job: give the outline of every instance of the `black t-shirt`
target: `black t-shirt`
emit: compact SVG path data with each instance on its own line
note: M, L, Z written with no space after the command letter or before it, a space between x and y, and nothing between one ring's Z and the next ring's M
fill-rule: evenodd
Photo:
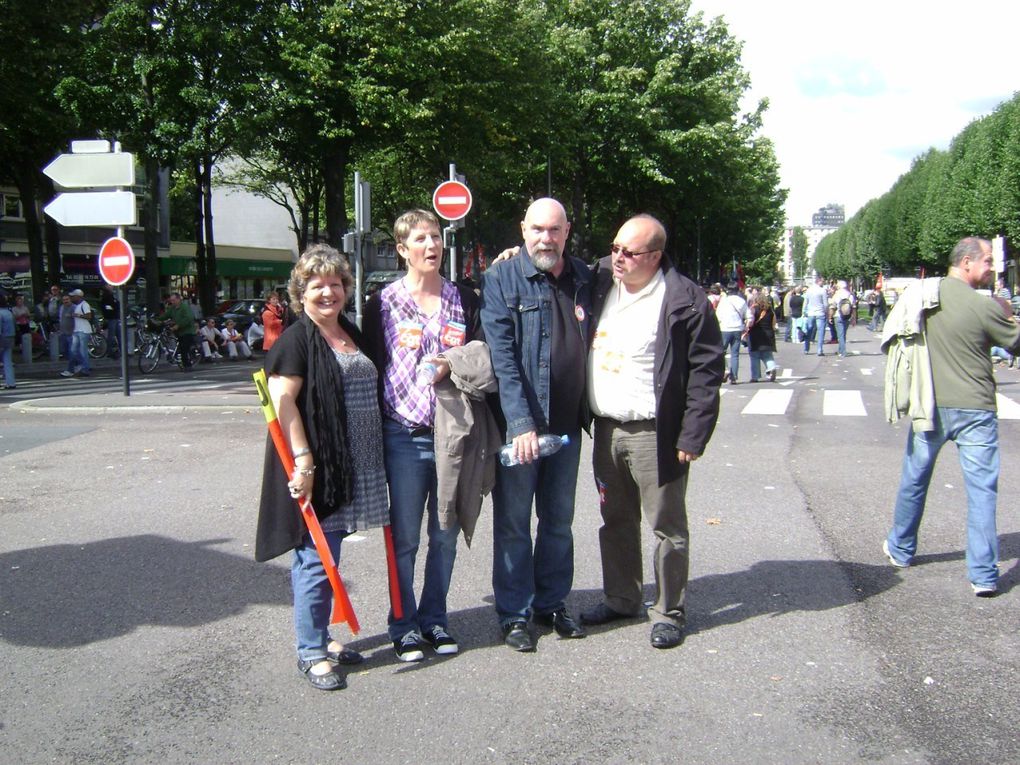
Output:
M790 297L789 305L790 307L790 315L794 318L800 318L802 315L804 300L803 296L799 294L795 294Z
M576 433L581 425L582 399L585 387L586 350L575 311L575 299L576 285L570 260L565 257L563 270L558 278L547 272L546 277L552 291L550 339L551 343L549 421L549 432L560 435Z

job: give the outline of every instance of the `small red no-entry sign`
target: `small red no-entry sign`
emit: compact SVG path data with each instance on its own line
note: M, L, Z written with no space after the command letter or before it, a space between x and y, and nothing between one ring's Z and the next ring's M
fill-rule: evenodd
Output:
M125 284L133 275L135 268L135 256L129 243L121 237L112 237L103 244L99 254L99 271L102 278L111 286L119 286Z
M440 184L433 193L433 206L436 212L441 218L452 221L465 217L472 207L472 194L466 185L458 181L447 181Z

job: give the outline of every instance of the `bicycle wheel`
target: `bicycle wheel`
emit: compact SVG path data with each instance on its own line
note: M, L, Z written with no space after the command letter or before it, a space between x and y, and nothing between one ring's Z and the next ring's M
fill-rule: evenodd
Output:
M90 357L97 359L105 357L108 349L108 343L106 337L100 334L93 333L89 336L88 345L88 350Z
M139 348L137 356L138 364L140 371L147 374L153 371L159 363L161 348L159 343L151 342L146 342Z

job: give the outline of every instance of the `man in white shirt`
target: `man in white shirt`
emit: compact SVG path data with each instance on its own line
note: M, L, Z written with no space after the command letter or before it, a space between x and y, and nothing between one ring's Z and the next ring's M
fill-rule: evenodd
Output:
M224 329L220 331L222 336L225 341L230 359L236 361L239 357L239 352L246 360L251 359L252 355L251 349L240 332L238 332L232 319L227 319Z
M601 260L595 275L592 316L598 320L589 355L587 392L590 407L595 417L593 463L603 521L599 534L602 561L604 601L581 617L587 624L601 624L642 614L641 515L645 516L657 539L654 557L656 593L647 614L652 622L651 645L664 650L683 642L689 542L685 497L689 465L702 454L715 427L723 369L720 331L704 291L676 270L665 255L666 233L660 222L644 214L628 220L616 235L610 256Z
M741 339L750 327L752 318L746 301L740 294L736 283L732 282L727 285L727 294L722 297L717 305L715 313L721 331L723 352L729 351L729 365L727 373L727 378L730 384L736 384L738 376L739 360Z
M222 356L219 351L220 346L224 344L224 340L220 332L216 327L216 323L214 318L209 318L199 331L201 338L203 358L207 361L214 359L221 359Z
M849 291L846 280L839 280L835 291L831 299L832 312L838 341L838 354L841 358L846 356L846 337L856 302L854 295Z
M812 339L817 339L818 345L817 356L824 356L825 331L827 323L828 311L828 297L822 276L817 276L815 284L808 288L804 295L803 314L806 319L806 329L804 343L804 354L809 353Z
M74 328L69 356L69 367L72 371L72 375L77 374L85 377L90 376L90 363L88 349L88 340L92 332L91 318L93 314L90 306L84 299L84 292L78 288L69 293L73 306Z

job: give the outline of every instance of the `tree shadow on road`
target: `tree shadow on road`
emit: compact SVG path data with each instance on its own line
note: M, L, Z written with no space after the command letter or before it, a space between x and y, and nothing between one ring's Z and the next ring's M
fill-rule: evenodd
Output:
M13 551L0 555L0 640L19 645L63 648L79 646L128 634L143 625L196 626L230 617L255 604L288 605L292 602L288 578L277 568L213 548L233 540L217 539L188 542L155 535L139 535L79 544L64 544Z

